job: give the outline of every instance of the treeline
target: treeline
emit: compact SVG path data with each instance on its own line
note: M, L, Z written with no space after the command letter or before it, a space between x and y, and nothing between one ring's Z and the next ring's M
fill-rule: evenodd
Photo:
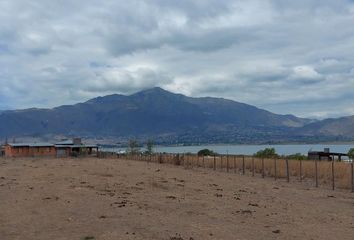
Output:
M300 153L298 153L287 155L281 155L276 152L275 148L266 148L262 150L260 150L252 156L259 158L279 158L293 160L308 160L308 156ZM219 154L209 149L203 149L198 152L199 157L200 156L210 156L217 155ZM354 148L352 148L347 152L348 156L350 159L354 159Z
M294 160L308 160L308 156L300 153L298 153L287 155L281 155L276 152L275 148L266 148L262 150L260 150L254 154L253 155L254 157L261 158L280 158ZM141 151L141 147L140 146L136 140L130 140L126 152L128 154L145 154L150 155L154 153L154 144L153 140L147 140L145 144L146 149L145 151ZM209 149L203 149L197 152L198 156L214 156L219 154ZM350 159L354 159L354 148L352 148L347 152L348 156Z

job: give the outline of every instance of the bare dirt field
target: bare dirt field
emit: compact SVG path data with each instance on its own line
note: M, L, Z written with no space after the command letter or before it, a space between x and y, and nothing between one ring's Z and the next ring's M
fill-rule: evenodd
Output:
M199 168L187 169L180 166L113 159L86 158L82 159L0 159L0 240L7 240L48 240L67 240L150 239L180 240L217 239L354 239L354 194L346 191L332 191L324 189L316 189L309 185L257 178Z

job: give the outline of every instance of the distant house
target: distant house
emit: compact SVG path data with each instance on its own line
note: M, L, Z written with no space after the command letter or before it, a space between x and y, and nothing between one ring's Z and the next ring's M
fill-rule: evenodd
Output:
M330 152L330 150L329 148L325 148L324 151L309 151L308 154L308 159L313 160L333 160L338 159L336 160L341 161L342 159L342 157L349 156L345 153Z
M98 150L98 146L97 145L93 145L83 144L80 138L75 138L71 140L64 140L56 143L55 145L57 157L74 156L83 156L97 154Z
M42 157L40 156L51 157L56 156L56 150L54 144L48 143L8 143L4 146L5 150L4 152L6 157Z
M74 138L76 139L62 141L55 144L49 143L7 143L4 147L4 155L7 157L59 157L80 156L84 156L93 155L98 153L98 145L87 145L83 144L79 138Z

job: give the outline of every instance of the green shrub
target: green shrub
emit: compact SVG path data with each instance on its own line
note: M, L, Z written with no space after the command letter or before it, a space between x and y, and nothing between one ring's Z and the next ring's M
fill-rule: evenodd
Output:
M350 159L354 160L354 148L352 148L347 152L349 153L347 153Z
M262 150L260 150L255 154L254 155L255 157L262 158L277 158L278 156L278 155L275 150L274 148L266 148Z
M198 152L198 156L211 156L216 155L218 154L213 151L209 149L203 149Z

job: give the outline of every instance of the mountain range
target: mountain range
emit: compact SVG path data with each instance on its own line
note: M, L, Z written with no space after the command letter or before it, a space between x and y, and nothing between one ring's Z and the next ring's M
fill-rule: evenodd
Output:
M133 138L141 140L151 138L160 143L176 144L181 143L266 143L299 142L344 141L352 141L354 137L354 116L331 119L319 120L300 118L293 115L280 115L246 104L226 99L209 97L195 98L169 92L160 88L152 88L128 96L116 94L95 98L85 102L72 105L67 105L49 109L41 109L33 108L29 109L0 111L0 138L55 136L81 136L87 138L111 138L125 141Z

